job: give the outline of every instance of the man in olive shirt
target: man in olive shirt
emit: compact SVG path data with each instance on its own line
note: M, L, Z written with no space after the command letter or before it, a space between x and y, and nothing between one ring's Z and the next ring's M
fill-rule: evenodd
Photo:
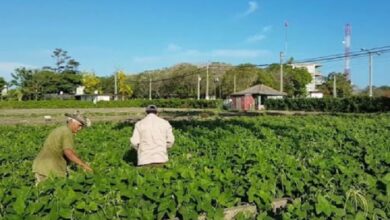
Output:
M33 163L33 171L35 175L37 183L46 180L49 175L61 177L66 177L67 173L67 161L71 161L82 167L85 171L92 172L91 167L80 159L77 155L74 149L74 134L75 134L82 129L80 128L91 125L89 119L82 115L78 113L74 114L64 114L68 117L67 120L67 125L59 127L52 131L46 139L42 148L38 155L35 159Z

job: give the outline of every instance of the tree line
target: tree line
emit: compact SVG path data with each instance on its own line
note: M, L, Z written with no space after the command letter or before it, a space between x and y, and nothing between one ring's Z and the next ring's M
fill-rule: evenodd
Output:
M225 98L232 93L240 91L257 84L264 84L277 90L280 90L280 64L272 64L263 68L250 64L231 65L226 63L214 62L202 66L185 63L166 68L143 72L136 74L130 74L123 71L118 71L109 76L100 76L92 72L82 72L78 70L80 63L68 55L67 51L58 48L53 51L54 66L43 66L39 69L17 68L12 74L12 81L6 82L0 76L0 88L7 84L10 88L8 95L8 99L29 100L43 100L47 94L75 94L77 86L84 86L86 94L108 94L113 95L115 91L115 78L117 78L117 93L122 99L135 98L146 98L150 95L154 98L197 98L199 89L200 97L204 98L207 93L210 97L219 98ZM290 97L307 97L306 85L312 81L312 77L306 69L300 68L294 68L288 62L284 67L283 91ZM347 97L353 95L353 89L342 73L331 73L324 78L324 83L316 88L327 96L333 96L333 78L336 77L337 97ZM374 90L374 94L388 96L389 88L381 87Z

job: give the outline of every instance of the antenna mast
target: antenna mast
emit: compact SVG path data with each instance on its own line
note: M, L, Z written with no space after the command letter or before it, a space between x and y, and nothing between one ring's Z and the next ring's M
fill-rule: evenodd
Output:
M349 82L351 82L351 78L350 61L350 55L351 37L351 26L350 24L346 24L345 27L345 36L344 40L345 54L345 63L344 74L346 78Z

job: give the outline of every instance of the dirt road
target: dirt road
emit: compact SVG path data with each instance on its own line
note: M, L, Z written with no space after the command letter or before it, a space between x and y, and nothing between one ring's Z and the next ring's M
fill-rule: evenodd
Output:
M112 121L116 122L128 120L135 121L144 117L145 115L144 108L94 108L78 109L65 108L61 109L0 109L0 124L5 125L22 124L26 125L43 124L57 124L65 121L64 113L72 113L78 110L82 113L85 113L93 122ZM195 118L215 115L215 110L211 109L184 109L164 108L160 108L159 111L161 116L169 120L178 120Z

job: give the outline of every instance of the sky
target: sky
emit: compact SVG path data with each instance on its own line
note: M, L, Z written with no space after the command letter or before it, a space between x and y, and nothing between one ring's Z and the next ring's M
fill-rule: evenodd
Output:
M0 0L0 76L10 81L11 75L16 67L39 68L46 66L54 66L54 59L50 56L55 48L61 48L67 51L70 56L80 62L79 70L93 72L100 76L108 76L120 69L132 75L144 71L169 67L184 62L203 65L209 62L222 62L236 65L244 63L261 64L279 63L279 52L285 50L286 56L299 60L344 53L344 26L349 23L352 28L351 51L358 51L362 48L390 46L390 1L386 0L218 0L99 0ZM373 57L373 82L375 86L390 85L390 52ZM362 88L368 86L368 57L351 59L351 77L353 84ZM344 60L333 62L321 63L320 71L324 76L333 71L343 72Z

